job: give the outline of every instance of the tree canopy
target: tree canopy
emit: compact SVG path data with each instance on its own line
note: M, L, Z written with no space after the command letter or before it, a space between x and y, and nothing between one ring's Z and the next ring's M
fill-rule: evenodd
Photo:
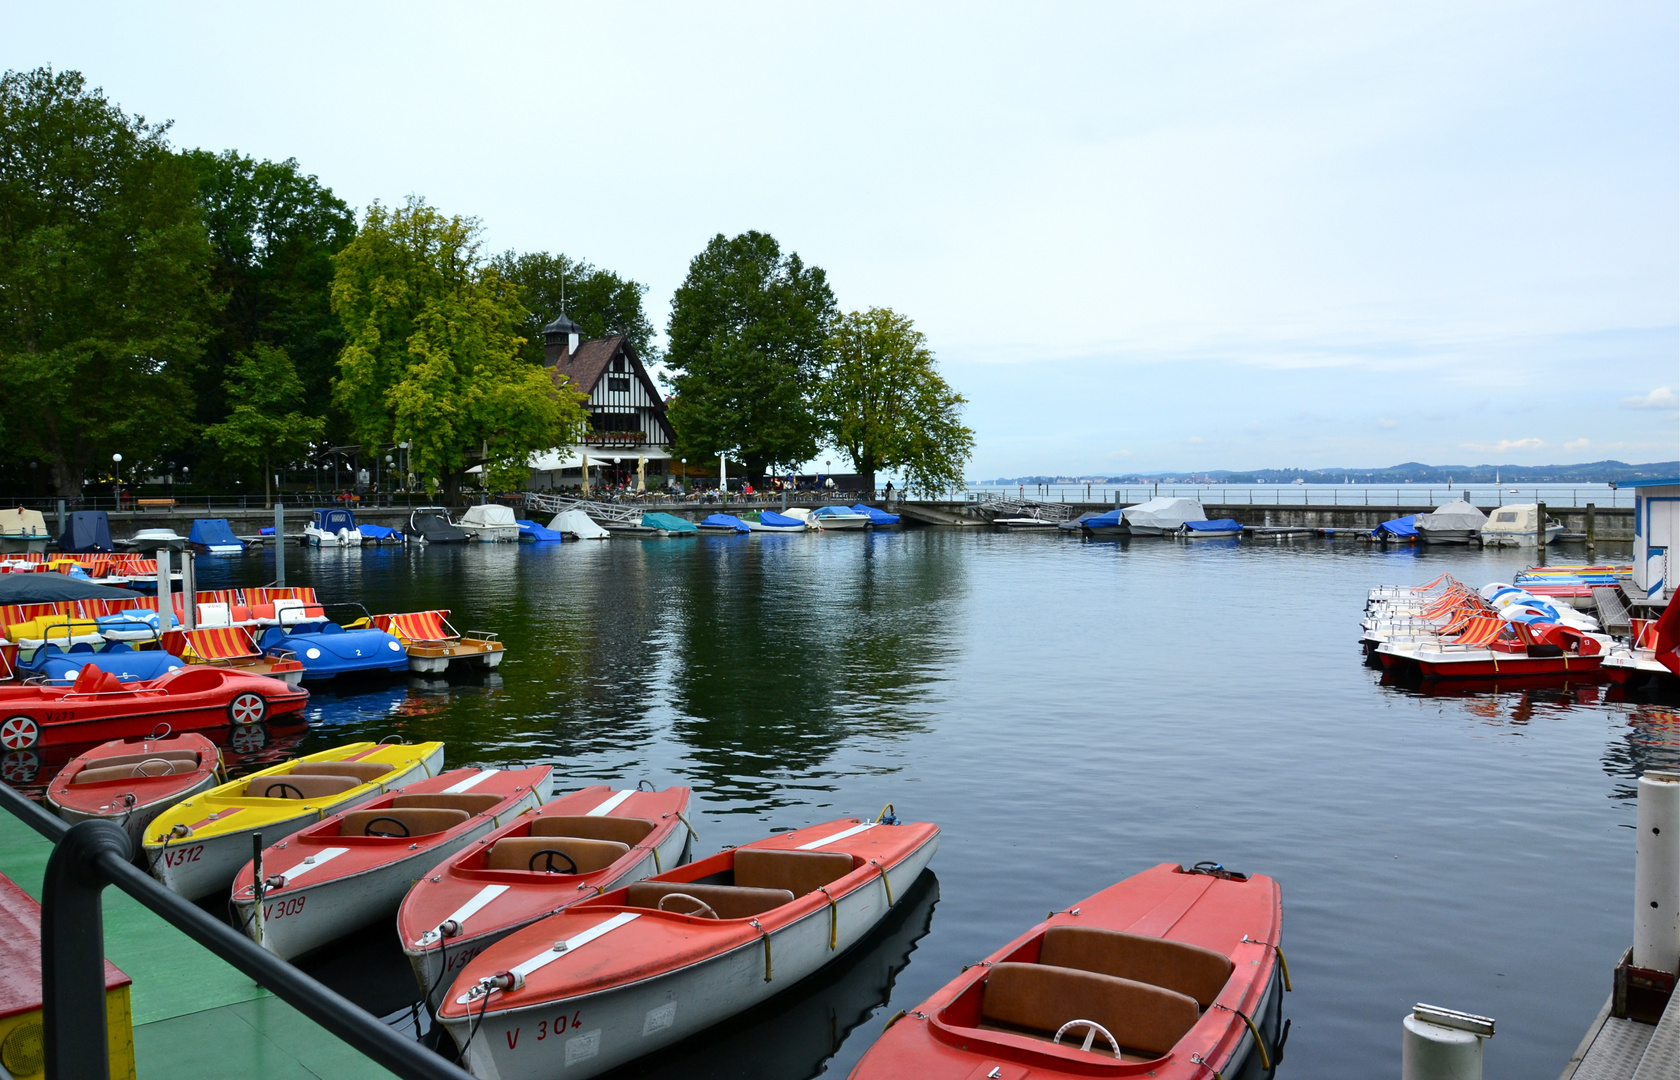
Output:
M520 300L528 312L521 329L526 341L521 353L528 361L540 364L544 360L542 328L559 313L563 306L586 340L620 334L625 335L644 362L653 362L658 356L653 339L654 329L642 306L647 286L563 254L508 252L496 257L492 264L501 276L518 287Z
M229 462L247 469L262 468L266 500L271 488L274 464L302 454L324 433L325 421L300 410L305 398L305 387L285 349L257 342L236 358L224 385L225 395L231 406L225 420L204 430L207 438L218 445Z
M401 207L370 206L356 238L336 257L331 301L346 333L334 395L361 443L372 448L407 441L412 467L430 488L440 484L453 497L467 468L483 463L492 488L525 481L530 452L575 444L587 422L580 396L546 370L521 361L521 326L527 315L515 287L481 259L476 220L443 214L413 196Z
M873 491L877 469L900 471L908 487L931 498L963 486L963 470L973 450L974 432L961 423L961 407L966 401L941 378L925 338L908 318L888 309L873 308L850 313L840 319L828 344L828 360L816 393L816 404L828 440L850 458L865 487Z
M193 406L192 375L210 333L217 302L208 285L211 256L191 168L165 141L168 126L125 114L77 73L39 69L0 76L0 416L7 453L48 461L59 495L78 496L86 472L116 452L141 465L186 431Z
M812 384L822 368L825 347L837 308L823 269L805 264L795 252L784 255L774 237L752 230L730 239L718 233L691 262L687 275L673 298L665 363L674 373L670 419L677 436L679 453L698 460L731 451L743 461L750 475L763 476L766 466L804 462L816 453L821 428L810 401Z

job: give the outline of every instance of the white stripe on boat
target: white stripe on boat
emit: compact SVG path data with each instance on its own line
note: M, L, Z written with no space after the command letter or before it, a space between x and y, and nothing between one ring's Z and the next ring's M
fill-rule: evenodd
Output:
M616 792L602 803L588 812L585 816L605 816L634 794L634 790L624 790Z
M444 922L452 921L464 925L465 921L478 912L511 887L507 885L488 885L483 888L463 905L447 916ZM440 929L434 928L425 933L418 941L417 945L428 945L440 936Z
M459 782L445 789L443 793L459 793L467 791L501 771L494 768L487 768L476 775Z
M613 930L638 918L640 913L624 912L615 915L544 951L513 968L512 973L522 978L527 976L575 949L608 933ZM464 1004L473 999L474 995L470 992L457 997L457 1003Z
M349 849L340 847L330 847L324 849L282 873L283 881L288 885L306 873L323 865L341 855L347 853Z
M878 824L871 822L857 825L818 840L799 845L798 850L812 850L826 845L858 834L873 828Z

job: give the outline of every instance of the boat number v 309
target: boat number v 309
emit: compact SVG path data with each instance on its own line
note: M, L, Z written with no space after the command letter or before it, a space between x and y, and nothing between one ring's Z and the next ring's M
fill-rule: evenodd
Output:
M543 1041L551 1035L559 1035L570 1028L575 1030L581 1023L581 1011L568 1018L563 1014L554 1019L551 1026L549 1021L545 1020L540 1023L539 1031L535 1041ZM505 1033L510 1050L515 1049L522 1029L517 1027Z
M198 861L204 849L204 845L196 845L190 848L171 850L166 850L164 854L166 865L170 867L175 867Z
M307 896L300 896L264 905L263 916L265 920L275 920L300 913L306 902Z

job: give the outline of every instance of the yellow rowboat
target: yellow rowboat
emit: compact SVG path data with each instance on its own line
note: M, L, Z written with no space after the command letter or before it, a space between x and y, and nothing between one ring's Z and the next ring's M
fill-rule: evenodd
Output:
M166 886L191 900L229 889L235 875L252 857L252 835L260 833L269 846L320 820L442 771L444 743L384 744L357 742L298 758L213 789L177 805L157 817L146 830L143 847L149 872Z

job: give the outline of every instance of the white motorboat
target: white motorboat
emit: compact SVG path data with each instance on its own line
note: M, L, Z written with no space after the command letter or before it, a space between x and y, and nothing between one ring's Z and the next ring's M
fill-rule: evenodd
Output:
M1497 508L1480 531L1481 542L1486 546L1537 546L1539 531L1539 507L1537 503L1508 505ZM1561 523L1549 517L1545 523L1544 542L1548 545L1564 531Z
M808 512L800 508L792 508L785 514L761 510L755 518L746 520L750 530L756 532L780 532L787 533L804 532L810 527L807 521Z
M1056 519L1031 516L1017 516L993 519L992 524L997 527L1009 531L1050 531L1058 529L1060 522Z
M345 508L316 509L303 533L303 543L319 547L361 547L363 539L353 513Z
M44 553L50 538L44 517L40 511L19 507L14 509L0 510L0 553Z
M1434 544L1468 544L1478 539L1488 520L1487 515L1467 501L1458 500L1441 505L1432 513L1416 515L1414 525L1422 542Z
M1126 508L1121 512L1130 536L1162 536L1176 534L1188 521L1206 521L1206 516L1200 503L1189 498L1158 497Z
M514 512L511 507L495 504L480 504L470 507L456 524L460 528L480 542L518 542L520 531Z
M870 517L849 507L837 506L826 506L818 509L807 519L811 525L824 531L835 530L859 530L867 528L871 522Z
M609 539L612 534L579 508L560 512L553 517L548 525L549 529L571 537L576 540Z
M131 539L122 542L123 546L136 548L140 551L150 553L166 548L172 552L182 552L189 538L181 536L169 528L148 528L138 530Z

